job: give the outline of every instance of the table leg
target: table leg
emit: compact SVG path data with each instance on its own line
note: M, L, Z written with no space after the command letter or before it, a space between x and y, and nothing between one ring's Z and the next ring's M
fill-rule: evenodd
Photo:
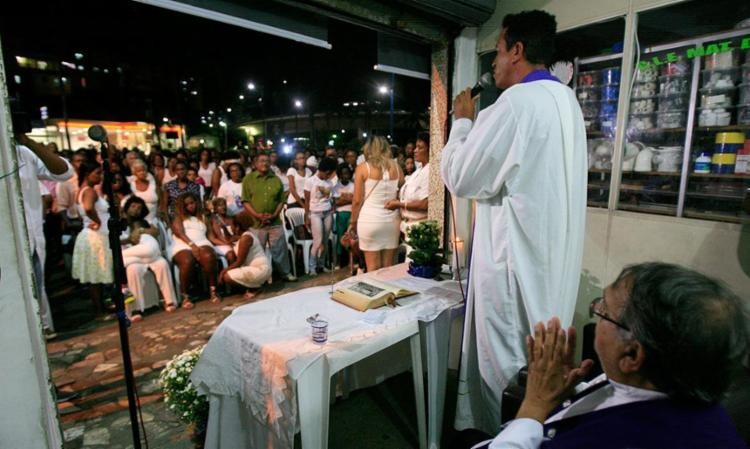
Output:
M297 396L301 429L301 441L303 449L327 449L330 402L330 371L326 357L320 357L308 367L297 380Z
M416 409L417 413L418 431L419 445L420 449L426 449L427 445L425 410L424 395L423 372L422 365L421 349L420 334L416 332L410 339L413 378L414 382Z
M459 314L453 309L449 309L444 311L431 322L421 323L422 336L425 340L428 386L428 449L440 449L445 402L445 398L451 329L453 318Z

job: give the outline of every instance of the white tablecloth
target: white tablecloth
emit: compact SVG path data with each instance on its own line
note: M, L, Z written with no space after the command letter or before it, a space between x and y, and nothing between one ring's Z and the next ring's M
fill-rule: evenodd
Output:
M404 264L342 281L341 285L351 283L363 277L371 277L421 293L399 300L400 307L376 309L385 313L381 324L370 324L362 320L364 314L329 299L332 287L313 287L237 308L215 331L194 370L191 379L200 392L211 396L214 407L214 396L229 396L238 400L246 408L241 413L266 427L271 433L272 440L286 447L293 447L293 439L297 424L297 404L295 398L295 382L309 365L321 357L334 353L339 364L346 366L347 350L367 344L369 339L410 323L431 321L443 311L460 303L461 297L456 282L440 282L408 276ZM305 318L317 313L329 322L329 341L323 346L314 344L311 339L311 328ZM263 438L265 447L270 438Z

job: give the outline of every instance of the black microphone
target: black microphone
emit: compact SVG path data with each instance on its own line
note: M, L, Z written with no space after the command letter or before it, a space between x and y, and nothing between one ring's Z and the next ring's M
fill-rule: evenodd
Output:
M106 143L107 139L107 133L104 127L100 125L92 125L88 130L88 134L89 138L97 142Z
M471 92L471 96L472 98L476 96L480 93L485 89L494 85L494 80L493 76L491 72L487 72L482 75L477 83L472 87Z
M480 78L477 83L473 86L470 93L472 98L476 97L478 95L485 89L494 86L494 80L492 72L485 72ZM452 108L449 112L449 116L453 114Z

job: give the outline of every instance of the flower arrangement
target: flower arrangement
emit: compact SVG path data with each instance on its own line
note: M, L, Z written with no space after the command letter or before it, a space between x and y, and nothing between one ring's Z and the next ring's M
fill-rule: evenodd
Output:
M159 375L159 381L164 393L164 400L170 410L176 414L181 421L190 424L201 424L207 422L208 416L208 402L206 397L199 394L190 380L191 373L205 346L186 351L175 356L165 367Z
M438 256L439 250L439 229L436 221L428 220L416 224L410 227L407 232L407 243L414 249L407 255L411 260L409 271L411 274L422 277L434 277L443 261L442 257Z

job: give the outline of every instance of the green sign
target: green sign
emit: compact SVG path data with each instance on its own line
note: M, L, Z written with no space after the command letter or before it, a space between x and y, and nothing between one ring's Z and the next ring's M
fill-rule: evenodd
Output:
M740 39L738 47L734 47L731 40L727 41L713 43L706 46L698 45L693 48L689 48L685 51L679 54L676 52L670 52L662 56L655 56L648 59L641 60L638 66L639 70L645 70L653 67L657 67L664 64L676 62L683 58L690 59L697 57L710 56L715 54L727 52L735 49L744 50L750 49L750 36Z

